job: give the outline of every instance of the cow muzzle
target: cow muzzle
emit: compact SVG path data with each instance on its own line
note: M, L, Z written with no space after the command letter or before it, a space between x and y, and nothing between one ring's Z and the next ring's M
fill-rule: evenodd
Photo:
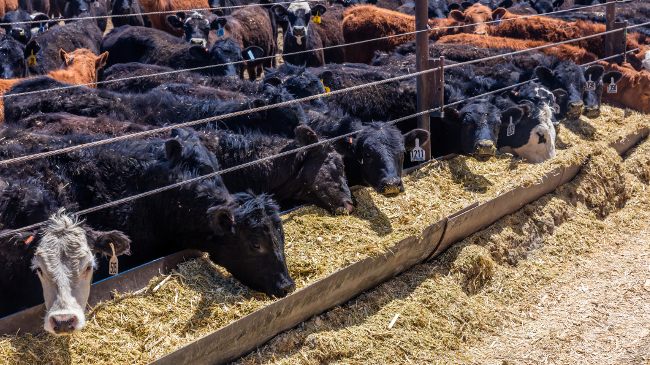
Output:
M306 33L306 30L304 26L294 26L292 32L293 36L298 37L304 37Z
M582 114L584 109L584 105L582 101L577 101L569 104L568 108L567 117L570 120L575 120L579 119Z
M206 40L202 38L191 38L190 40L190 44L202 45L200 46L205 47L206 47Z
M595 106L587 106L584 111L584 113L588 118L593 119L598 118L600 115L600 111L599 107Z
M493 156L495 155L496 151L496 147L494 143L490 140L482 140L477 143L473 157L482 162L489 160Z
M54 315L49 317L50 324L55 334L60 335L65 335L73 333L78 323L78 318L74 315Z
M382 181L378 190L378 193L387 197L393 197L398 195L403 192L404 192L404 188L401 179L398 177L392 177Z
M341 207L336 208L335 213L337 215L343 215L350 214L354 211L354 207L352 203L349 201L345 201Z
M15 28L11 30L11 36L13 37L17 37L21 36L25 34L25 30L21 28Z

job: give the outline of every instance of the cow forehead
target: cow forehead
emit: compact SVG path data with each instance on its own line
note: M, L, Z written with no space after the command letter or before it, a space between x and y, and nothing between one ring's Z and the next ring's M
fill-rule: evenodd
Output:
M43 231L36 254L45 265L49 268L58 268L62 264L70 266L72 270L78 270L81 260L93 255L88 245L85 230L80 227L78 222L65 215L64 216L51 218L48 225Z
M295 13L293 14L297 14L301 11L305 14L311 12L311 8L307 2L294 2L296 3L291 3L291 4L288 8L289 11Z

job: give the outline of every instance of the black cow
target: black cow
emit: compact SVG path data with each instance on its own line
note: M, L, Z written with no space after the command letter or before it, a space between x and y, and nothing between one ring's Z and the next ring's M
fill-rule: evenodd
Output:
M428 0L428 18L447 18L451 9L450 8L445 0ZM396 9L396 11L415 16L415 6L413 2L407 2L402 5ZM451 8L460 8L458 5Z
M167 16L168 23L175 28L182 29L184 32L184 37L187 42L205 47L209 46L208 40L210 31L219 29L219 27L223 29L227 21L226 18L220 18L220 21L212 22L209 15L204 12L197 11L187 14L184 12L178 12L174 15Z
M466 9L477 3L486 6L492 10L496 10L498 8L510 8L513 4L513 0L467 0L460 4L462 8Z
M355 5L370 4L375 5L377 4L377 0L335 0L334 2L335 4L339 4L345 7L353 6Z
M146 12L139 0L113 0L112 7L112 15L125 15L132 14L132 16L124 17L112 17L111 20L114 28L124 26L122 25L142 26L151 28L152 24L147 15L141 14Z
M24 44L28 43L32 36L32 24L6 24L8 23L34 21L42 21L41 26L37 23L37 28L46 31L49 27L49 22L50 18L46 14L39 13L32 16L24 10L14 10L14 11L6 13L4 17L0 20L0 24L5 30L6 34L11 36L15 39Z
M127 25L111 30L101 43L102 52L109 52L107 67L119 63L138 62L171 67L175 69L182 69L224 64L249 59L249 50L256 58L261 57L263 51L258 47L252 46L242 50L236 42L228 38L217 42L209 49L196 45L192 45L183 40L161 30L141 27L132 27ZM210 75L234 76L238 75L242 64L231 64L215 67L210 67L197 71L203 74Z
M585 70L585 76L588 80L590 75L592 80L596 80L596 90L592 92L586 92L583 97L584 97L585 108L584 115L591 119L599 117L600 115L601 98L604 90L604 84L609 84L613 81L615 83L619 81L622 77L622 73L618 71L611 71L603 75L604 71L604 67L599 65L594 65Z
M233 11L245 4L240 0L210 0L208 1L210 8L217 9L221 12L221 15L231 15ZM245 2L248 3L250 2Z
M514 107L501 111L487 99L480 99L469 102L459 110L452 107L445 107L442 122L435 126L437 140L431 144L440 150L435 153L432 149L432 155L440 156L452 153L458 153L472 156L481 161L486 161L495 154L497 147L497 141L502 125L507 126L511 116L513 123L517 123L522 117L524 113L520 107Z
M275 69L267 69L265 79L277 78L281 81L284 88L296 98L303 98L315 95L326 93L325 84L330 84L330 81L333 76L332 72L328 70L323 71L317 75L312 74L304 67L293 66L289 64L284 64ZM310 100L310 104L316 106L324 106L323 98Z
M46 77L39 77L18 82L5 96L5 123L17 123L22 119L39 112L46 113L66 112L71 114L92 117L103 115L117 119L152 125L163 125L202 119L277 103L293 100L290 94L280 86L270 84L258 85L261 98L224 102L177 96L164 89L156 89L144 94L120 94L101 89L73 88L62 90L50 91L47 98L31 98L9 97L9 95L27 91L49 89L68 85ZM306 123L306 115L298 102L284 106L272 108L262 112L252 113L213 122L222 127L238 131L242 129L259 129L266 132L293 137L293 129L299 125Z
M295 202L312 203L325 208L334 213L341 214L352 212L351 194L347 185L342 156L330 144L313 147L304 151L271 160L265 163L227 173L221 176L230 192L244 191L250 189L256 193L269 193L280 203L290 203L286 207L292 207ZM255 132L243 134L235 134L231 132L211 129L203 131L200 137L204 145L216 155L222 168L228 168L318 142L318 137L309 127L302 125L295 129L296 140L273 136L269 136Z
M41 47L37 55L35 51L36 62L35 66L29 68L29 72L33 75L44 75L54 70L60 69L61 64L60 51L62 49L68 53L80 48L86 48L98 56L100 53L100 44L103 34L94 21L90 20L81 20L60 26L55 27L46 32L38 34L32 37L30 43L34 42ZM30 44L26 45L29 49Z
M6 35L0 39L0 62L0 78L5 79L24 78L30 75L28 64L28 59L32 54L37 55L41 47L35 42L31 42L26 46L10 36Z
M281 5L274 5L272 8L278 18L286 18L288 22L288 28L284 35L284 41L283 54L322 48L322 41L319 35L311 25L313 16L317 15L321 16L325 13L326 9L323 5L317 5L311 8L308 2L295 2L290 4L288 9ZM325 59L323 51L318 51L308 52L287 56L283 56L284 61L293 65L306 65L310 67L317 67L325 65Z
M290 292L295 286L288 273L284 253L284 236L278 208L268 196L243 193L230 195L219 177L197 181L180 188L173 189L86 215L87 224L121 231L130 236L137 245L132 247L132 256L121 259L120 269L128 269L186 248L193 248L208 252L212 260L227 269L245 285L270 295L281 297ZM31 179L38 180L49 194L56 196L58 205L73 205L69 210L84 209L217 171L219 167L215 156L206 149L192 132L184 130L174 130L171 139L129 140L61 155L24 165L11 165L0 169L0 175L18 178L29 175ZM15 155L21 148L20 144L3 144L10 155ZM61 180L70 183L63 192L58 184Z
M63 11L63 17L68 19L75 17L85 17L104 16L108 15L108 5L105 0L66 0L67 3ZM106 29L107 25L107 18L101 18L99 19L95 19L94 21L103 33Z
M343 155L346 175L350 186L359 185L371 187L380 194L387 196L394 196L404 191L401 176L405 153L412 150L415 146L415 139L419 139L420 145L425 145L429 139L429 132L421 129L416 129L403 135L394 125L384 122L362 123L354 118L337 116L334 110L329 112L330 116L316 119L310 122L310 126L320 135L329 138L340 136L352 132L359 131L354 136L338 140L335 144L337 151Z

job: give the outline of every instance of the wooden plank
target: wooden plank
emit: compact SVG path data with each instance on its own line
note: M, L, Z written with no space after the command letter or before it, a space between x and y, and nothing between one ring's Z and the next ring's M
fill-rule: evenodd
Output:
M620 155L624 154L626 152L636 144L643 139L647 138L650 133L650 128L643 128L631 134L614 142L610 143L610 147L614 148Z
M100 281L92 284L88 302L91 307L102 301L111 300L113 291L120 293L139 290L145 287L154 276L166 273L175 268L181 263L188 259L200 257L204 254L197 250L186 250L167 256L124 272L120 274ZM46 309L44 303L0 319L0 334L6 335L20 333L30 333L34 335L43 332L43 319L46 313Z
M291 295L273 303L253 313L175 351L151 363L157 365L171 364L175 365L190 364L223 364L236 359L262 345L277 334L293 327L304 321L333 307L342 304L417 264L430 255L442 235L446 220L442 220L425 229L421 237L414 236L404 239L378 257L367 258L345 268Z

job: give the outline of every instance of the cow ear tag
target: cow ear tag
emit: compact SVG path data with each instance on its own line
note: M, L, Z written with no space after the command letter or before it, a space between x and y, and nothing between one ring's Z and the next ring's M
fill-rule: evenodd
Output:
M28 66L30 67L34 67L36 64L36 59L34 55L34 51L32 49L31 51L31 55L28 60Z
M493 22L493 26L499 26L501 22L499 15L497 14L495 21Z
M515 125L514 125L512 120L512 116L510 116L510 122L507 128L507 136L510 136L514 134L515 132Z
M611 81L611 82L608 87L608 93L617 93L617 86L614 82L614 78L612 76Z
M217 37L219 37L223 36L225 32L224 33L224 29L222 29L220 24L218 24L217 35Z
M250 57L250 60L254 60L255 58L251 50L250 50L247 52L249 57Z
M415 147L410 153L411 161L414 162L424 161L425 157L425 154L423 149L419 147L419 139L415 138Z
M591 75L589 75L589 79L586 84L586 90L589 91L594 91L596 88L595 82L591 80Z
M322 83L326 92L328 93L332 90L330 88L324 85L323 79L321 79L321 83Z
M39 28L38 33L43 33L44 31L44 27L42 22L39 23Z
M115 257L115 252L113 242L109 243L112 251L112 257L110 258L109 265L109 275L117 275L118 273L118 261L116 255Z
M560 108L558 104L556 103L554 103L552 107L552 108L554 112L554 114L560 114Z
M313 18L313 23L316 24L321 24L321 17L319 16L319 12L317 12L317 13Z

